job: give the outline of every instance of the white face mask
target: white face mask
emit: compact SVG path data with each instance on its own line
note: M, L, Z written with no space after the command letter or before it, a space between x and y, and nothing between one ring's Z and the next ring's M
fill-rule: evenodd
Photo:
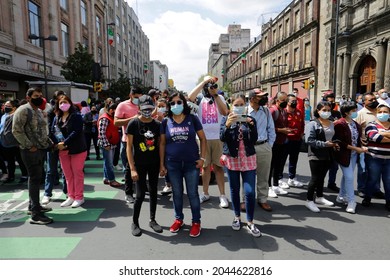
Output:
M331 115L331 112L326 112L320 111L319 114L320 117L324 119L328 119Z
M245 112L245 106L233 106L233 112L236 114L244 114Z
M383 92L381 95L382 100L383 99L387 99L388 97L388 93L387 92Z

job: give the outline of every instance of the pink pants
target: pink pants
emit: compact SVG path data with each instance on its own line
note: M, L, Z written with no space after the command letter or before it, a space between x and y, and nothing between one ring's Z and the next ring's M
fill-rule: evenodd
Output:
M87 154L87 151L81 153L69 155L67 150L59 151L59 155L61 166L63 170L67 184L68 196L69 197L75 200L82 200L84 196L83 197L84 187L84 173L83 169Z

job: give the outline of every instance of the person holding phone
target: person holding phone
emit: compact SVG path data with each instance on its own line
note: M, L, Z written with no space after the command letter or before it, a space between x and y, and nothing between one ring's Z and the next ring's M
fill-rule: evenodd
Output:
M233 210L235 216L232 225L232 230L240 230L241 226L240 207L240 175L243 181L243 187L245 194L245 205L248 231L255 237L261 237L261 232L253 222L254 210L256 201L255 197L256 179L256 153L255 146L258 136L255 119L252 117L247 117L243 114L245 111L245 95L241 94L235 94L232 98L232 112L226 117L222 118L220 133L220 138L223 143L223 154L221 157L221 163L226 167L229 180Z
M320 212L320 210L316 204L319 204L327 206L333 206L334 203L324 198L323 193L324 183L324 179L331 165L333 149L337 149L339 147L337 143L331 142L334 135L334 123L328 119L331 115L331 104L326 101L320 101L317 106L313 114L315 118L305 127L305 139L308 146L308 151L309 163L311 174L311 179L308 185L306 207L313 212ZM314 201L314 193L316 193L316 198Z

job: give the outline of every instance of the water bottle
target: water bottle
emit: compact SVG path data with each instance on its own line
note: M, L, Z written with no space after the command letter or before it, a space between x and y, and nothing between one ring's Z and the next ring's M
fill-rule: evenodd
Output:
M58 142L63 142L65 139L59 127L57 126L59 125L55 125L54 128L54 134Z

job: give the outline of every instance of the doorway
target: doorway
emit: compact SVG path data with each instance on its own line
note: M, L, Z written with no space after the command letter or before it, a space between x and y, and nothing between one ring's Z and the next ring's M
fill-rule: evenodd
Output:
M375 91L376 71L376 60L371 56L367 56L362 60L358 73L359 76L358 81L357 92L363 94L367 92L370 92Z

